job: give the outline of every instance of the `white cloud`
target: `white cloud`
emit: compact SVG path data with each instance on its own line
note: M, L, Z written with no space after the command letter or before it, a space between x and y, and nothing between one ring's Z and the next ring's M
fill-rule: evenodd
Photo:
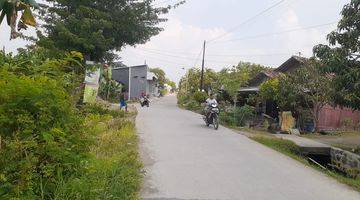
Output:
M157 36L153 37L150 41L143 45L139 45L136 47L126 47L120 54L125 64L134 65L143 64L145 60L150 67L162 67L171 79L178 81L184 72L183 68L189 68L193 66L202 46L202 41L205 39L211 39L224 34L223 40L231 38L231 34L227 34L225 30L221 28L216 28L208 29L182 23L179 19L170 16L168 21L164 27L165 30ZM201 62L197 62L197 66L199 66Z

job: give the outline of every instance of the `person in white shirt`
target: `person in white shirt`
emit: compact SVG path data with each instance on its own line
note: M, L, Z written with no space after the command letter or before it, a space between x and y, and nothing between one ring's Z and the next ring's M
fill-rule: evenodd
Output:
M218 104L216 100L217 99L215 99L213 94L210 94L208 99L206 99L204 112L206 117L209 112L210 106L213 104Z

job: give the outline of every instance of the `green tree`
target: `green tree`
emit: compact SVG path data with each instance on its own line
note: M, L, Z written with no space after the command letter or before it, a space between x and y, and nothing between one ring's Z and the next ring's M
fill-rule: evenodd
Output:
M330 74L323 73L323 65L318 60L310 59L303 68L298 69L294 73L285 75L283 73L280 77L267 81L260 86L260 96L265 100L274 100L278 105L280 110L283 111L289 110L299 114L304 109L310 111L313 119L316 131L319 130L318 124L320 111L326 104L330 103L330 95L332 92L331 84L333 76Z
M27 25L34 26L36 26L36 23L35 18L31 10L31 7L36 8L34 7L38 7L37 3L33 0L0 0L0 13L1 11L0 20L0 25L5 17L6 17L7 23L9 27L10 25L11 31L10 39L14 39L20 36L22 35L18 32L22 29L27 29ZM19 22L18 19L18 12L22 12L22 17L21 15Z
M166 79L166 84L167 84L174 90L176 90L176 83L175 82L170 80L171 79Z
M181 86L181 90L185 91L186 93L190 93L192 94L199 90L200 85L201 71L199 68L192 68L187 71L187 72L185 76L180 80L179 86ZM218 77L218 72L217 74L214 70L207 68L206 68L204 72L204 87L206 91L217 89Z
M151 72L155 74L158 79L158 82L161 87L163 87L166 82L166 75L164 71L160 68L151 68L150 71Z
M46 0L52 6L44 7L45 11L43 17L46 22L44 26L47 36L40 35L39 45L56 50L72 51L75 50L84 54L85 58L95 61L112 61L116 56L113 52L120 50L126 45L133 45L145 43L153 36L158 34L162 29L158 24L167 20L159 16L166 13L172 8L184 2L182 1L174 6L162 7L154 7L152 4L154 0L145 0L141 1L127 0L102 0L98 1L88 0L77 1L71 0Z
M230 68L226 68L220 71L219 74L219 81L218 85L223 86L224 89L234 98L236 98L236 95L239 89L247 85L248 81L262 71L266 70L267 68L261 65L245 62L239 62L239 64Z
M360 0L352 0L349 4L345 5L341 13L342 18L338 24L337 30L330 33L327 38L331 46L325 45L319 45L314 48L314 53L321 61L325 65L324 70L335 75L333 79L332 86L335 92L332 93L332 100L337 104L344 106L348 106L354 109L360 109L360 64L359 60L360 56Z

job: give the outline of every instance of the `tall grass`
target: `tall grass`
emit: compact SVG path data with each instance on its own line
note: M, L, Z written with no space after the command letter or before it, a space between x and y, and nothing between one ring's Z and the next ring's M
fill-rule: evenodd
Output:
M138 141L133 122L123 118L113 118L114 114L112 111L111 115L90 114L86 120L89 133L94 137L95 142L90 148L90 152L91 158L82 162L86 168L86 173L80 175L69 179L65 182L60 182L55 193L54 199L62 200L63 199L82 199L86 200L95 199L139 199L138 193L142 177L140 172L142 165L139 158L137 146Z

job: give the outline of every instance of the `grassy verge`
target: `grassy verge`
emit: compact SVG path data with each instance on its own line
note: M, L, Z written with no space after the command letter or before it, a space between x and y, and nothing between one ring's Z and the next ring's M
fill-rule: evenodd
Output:
M283 139L271 137L261 136L258 135L256 136L249 137L249 138L262 144L273 149L290 157L302 163L312 167L327 174L327 175L332 177L339 181L340 182L345 184L357 190L358 191L360 191L360 179L355 179L347 177L334 171L321 169L317 166L310 164L309 163L306 158L302 157L300 154L300 150L298 146L294 143L291 141Z
M139 158L138 149L138 140L133 122L121 112L117 111L108 111L105 113L96 109L90 111L94 114L89 114L86 119L86 125L88 132L93 138L94 142L90 149L90 159L82 161L85 167L85 172L79 175L69 179L65 182L60 182L54 195L54 199L82 199L86 200L97 199L139 199L139 192L142 177L141 172L142 165Z

